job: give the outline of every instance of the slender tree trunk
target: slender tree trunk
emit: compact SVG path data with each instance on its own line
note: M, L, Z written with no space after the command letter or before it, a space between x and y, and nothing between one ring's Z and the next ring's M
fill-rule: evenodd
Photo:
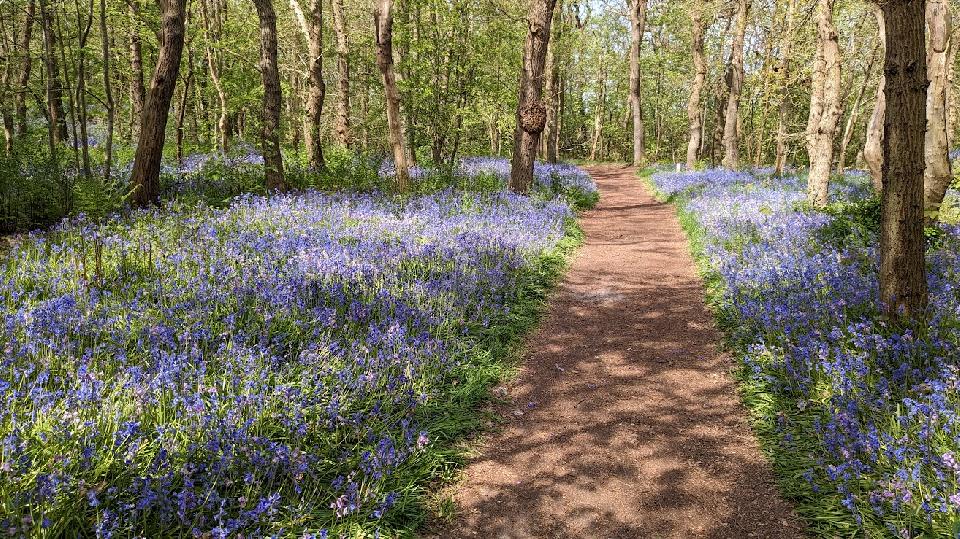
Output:
M645 147L645 131L642 106L642 85L640 63L640 53L646 21L647 0L630 0L630 57L629 61L630 71L629 77L630 85L629 101L633 122L633 166L643 166L646 160Z
M828 192L831 169L833 162L833 145L837 127L841 114L840 92L841 80L840 56L837 32L833 22L834 0L817 0L817 25L818 29L817 48L812 74L812 84L810 106L806 137L810 166L808 182L808 200L813 206L822 207L828 203Z
M409 172L407 162L407 155L404 145L404 132L400 114L400 98L397 88L393 60L392 28L393 24L393 0L377 0L374 16L375 20L375 35L377 47L377 63L383 79L389 137L393 153L396 173L396 189L402 193L409 190Z
M548 44L545 69L547 77L545 84L546 110L546 120L543 138L544 155L547 162L556 163L559 157L559 122L562 112L561 107L560 76L560 62L557 60L555 50L562 31L562 0L558 0L558 7L554 15L553 28L554 35Z
M166 125L175 88L184 44L186 0L161 0L162 32L162 43L158 52L157 63L146 99L130 182L136 187L133 196L133 204L140 206L145 206L157 202L159 195L159 172L166 131Z
M205 56L211 81L217 94L220 111L216 128L219 150L222 154L226 153L229 147L229 139L230 133L228 105L226 92L222 83L220 75L219 60L215 50L211 47L211 43L220 43L221 30L216 23L217 18L211 13L212 9L220 9L215 6L208 6L209 0L200 0L204 24L204 30L206 38Z
M882 4L887 40L884 66L887 104L884 125L883 154L883 185L881 209L880 268L880 296L891 316L921 317L925 315L928 299L925 265L923 224L924 133L926 126L926 89L928 85L925 52L925 0L891 0Z
M282 99L277 58L278 52L276 16L271 0L253 0L258 14L260 30L260 68L264 90L262 118L262 131L261 135L267 190L283 191L288 188L284 176L280 140L281 103Z
M839 150L837 169L838 173L843 174L846 169L846 156L847 150L852 139L853 129L857 122L863 101L869 81L872 75L879 49L875 49L871 56L864 74L863 83L860 85L850 113L845 124Z
M105 159L104 168L104 177L105 183L109 183L111 179L113 151L113 144L115 113L115 103L111 84L110 63L110 36L108 30L106 0L100 0L100 19L101 51L103 59L103 80L105 99L106 117L106 138L104 142Z
M27 131L27 113L26 98L32 67L32 58L30 50L35 14L35 0L28 0L21 36L19 51L22 56L22 61L18 89L15 102L17 122L16 129L18 135L23 136Z
M784 34L782 44L781 57L778 72L779 89L781 93L778 116L776 140L775 175L782 176L786 167L787 147L787 120L789 116L791 107L790 88L790 75L789 71L792 49L796 4L796 0L788 0Z
M925 156L924 207L928 222L932 223L937 220L941 204L953 178L949 155L948 118L949 103L948 90L949 85L948 76L951 53L952 22L949 2L945 0L927 0L926 11L926 24L929 31L929 37L927 49L927 75L929 82L926 105L927 125L925 136Z
M349 44L346 25L343 0L332 0L333 27L336 45L338 84L337 110L335 124L337 140L343 147L349 148L351 144L350 127L350 91Z
M546 51L550 37L551 23L556 0L533 0L528 16L528 34L525 41L523 63L520 79L518 105L516 116L517 120L511 165L510 189L517 193L524 194L529 192L533 182L534 159L540 136L545 126L546 112L542 100L542 94Z
M602 66L598 71L597 86L597 94L594 112L593 138L589 158L592 161L596 160L602 144L602 132L604 115L606 92L606 74L605 70Z
M81 17L79 0L74 1L77 13L77 26L79 38L79 57L76 62L77 70L77 75L75 101L77 105L77 119L79 126L79 143L82 154L83 173L86 178L91 176L87 122L86 81L87 77L86 68L87 43L92 26L94 5L93 0L89 1L85 14ZM75 144L77 143L75 133Z
M694 67L694 76L687 105L687 112L689 137L686 156L686 169L691 171L695 168L702 137L702 114L701 95L706 80L707 70L704 39L705 29L702 0L696 0L691 14L692 30L692 55Z
M884 153L883 144L886 104L886 97L885 93L886 81L885 64L879 79L873 112L867 126L864 150L864 157L870 172L874 188L878 193L883 189L883 165ZM885 58L887 43L886 26L884 20L884 11L878 6L874 6L874 11L878 26L878 33L880 46Z
M0 10L0 53L2 53L3 67L2 75L0 75L0 114L2 120L4 135L4 150L6 155L12 155L14 134L14 113L11 107L9 96L11 92L10 81L15 63L12 49L17 45L10 46L10 37L7 33L7 24L5 15Z
M57 57L58 50L56 35L54 27L54 17L50 0L40 0L41 24L43 34L44 50L44 60L46 72L48 120L51 126L52 141L55 145L66 141L68 137L66 119L62 101L63 87L60 76L59 63Z
M129 15L131 24L128 49L130 72L129 86L130 112L130 131L131 139L137 139L139 136L144 104L146 100L146 93L144 81L142 53L140 30L139 0L132 0L128 3Z
M748 21L750 6L750 0L738 0L738 20L732 44L731 55L726 71L725 78L728 90L726 110L725 112L723 141L724 151L723 166L730 169L739 169L739 104L744 75L744 60L743 53L746 29Z

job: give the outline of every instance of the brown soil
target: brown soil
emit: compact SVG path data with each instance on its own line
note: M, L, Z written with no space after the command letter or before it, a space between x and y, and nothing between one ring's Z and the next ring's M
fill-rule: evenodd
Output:
M771 470L749 428L730 373L732 359L718 350L719 336L703 300L703 287L672 207L655 202L630 167L588 167L603 195L599 206L581 217L587 239L552 298L540 329L531 337L521 374L505 393L512 405L503 409L504 428L483 440L477 457L467 466L464 481L454 488L458 517L431 536L501 538L802 537L802 525L778 493Z

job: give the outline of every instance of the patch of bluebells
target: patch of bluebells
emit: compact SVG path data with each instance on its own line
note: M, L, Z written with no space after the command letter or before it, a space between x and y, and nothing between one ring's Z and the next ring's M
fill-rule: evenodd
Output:
M470 364L473 339L511 306L520 276L561 241L573 210L565 203L498 193L463 193L450 190L403 200L360 194L306 192L269 197L241 196L224 209L173 204L95 223L81 216L20 244L0 266L0 529L14 536L81 534L108 537L175 535L221 537L301 534L323 538L381 526L426 467L418 466L432 440L428 411Z
M821 232L839 217L804 209L805 182L795 177L765 178L750 174L718 171L652 175L652 183L665 195L673 195L696 220L704 235L703 257L724 283L720 299L734 343L740 352L748 387L765 394L763 416L776 426L778 462L793 461L788 467L806 480L809 499L832 505L832 512L846 514L845 521L826 531L827 535L858 529L867 536L890 535L905 537L956 535L960 525L960 315L960 227L943 225L943 240L929 250L930 324L923 334L889 325L879 312L876 237L839 244L825 240ZM869 179L856 174L832 185L832 199L846 200L869 196ZM832 517L811 520L814 526L827 526Z

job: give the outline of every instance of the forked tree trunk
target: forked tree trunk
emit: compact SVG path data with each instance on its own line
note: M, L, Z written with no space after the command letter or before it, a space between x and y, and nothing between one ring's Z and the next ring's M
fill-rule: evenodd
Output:
M343 0L332 0L333 27L336 44L338 83L338 93L335 129L338 142L345 148L349 148L351 143L350 130L350 93L349 44L346 25Z
M144 81L141 39L140 35L139 0L132 0L128 3L131 26L129 40L129 61L130 67L129 96L131 105L130 116L131 139L138 139L144 106L146 99L146 93Z
M404 147L404 130L400 115L400 99L397 87L393 59L392 31L393 21L393 0L378 0L374 11L375 27L375 36L377 48L377 63L383 79L389 137L395 164L397 190L402 193L409 190L409 174L406 151Z
M927 49L927 74L929 82L926 105L927 125L925 136L924 206L928 222L932 223L937 220L941 204L953 178L949 155L948 118L949 103L948 80L949 65L952 58L951 49L952 22L949 2L945 0L927 0L926 11L926 23L929 34Z
M19 51L22 56L22 61L18 89L15 101L17 123L16 128L17 135L24 135L27 130L27 114L26 97L32 69L32 59L30 48L35 11L35 0L29 0L26 6L26 11L21 36Z
M796 0L789 0L787 8L786 20L781 55L781 60L778 71L779 89L781 93L778 115L777 132L776 136L775 175L782 176L785 170L787 158L787 119L791 110L790 87L790 76L789 72L793 41L794 23L796 8Z
M885 89L886 85L886 62L879 79L873 112L867 126L865 144L863 154L869 170L874 189L879 193L883 187L883 159L884 153L883 144L886 103ZM878 33L880 45L885 59L886 57L887 37L884 19L884 12L879 6L875 6L874 11L878 27Z
M161 0L162 31L162 42L158 52L157 62L145 104L131 178L131 182L135 188L132 198L134 205L146 206L157 202L159 195L159 172L166 131L166 125L175 88L184 44L186 0Z
M924 32L925 22L925 0L890 0L882 4L887 41L884 66L887 104L884 125L883 154L883 185L881 209L880 268L879 278L881 299L891 317L921 317L925 314L928 300L924 251L923 219L924 135L926 124L926 93L927 81Z
M264 91L262 105L262 124L261 139L267 189L273 191L285 191L288 187L285 181L280 143L280 123L282 98L277 59L278 52L276 16L271 0L253 0L258 14L260 33L260 69Z
M528 17L528 32L525 42L522 68L520 78L518 104L516 116L517 122L514 137L513 153L511 164L510 189L516 193L525 194L529 192L533 182L534 162L539 139L545 127L546 113L542 100L542 94L546 51L550 37L551 23L556 0L532 0Z
M724 132L723 136L724 156L722 165L729 169L739 169L739 103L744 75L744 62L743 51L750 6L750 0L738 0L738 20L732 44L730 60L727 67L725 78L728 91L724 120Z
M810 166L808 182L808 200L815 208L827 205L830 174L833 163L833 145L837 127L841 114L840 91L841 79L840 58L837 31L833 23L833 14L834 0L817 0L817 48L812 73L812 84L809 116L806 135Z
M706 80L707 70L704 39L705 29L703 7L703 0L696 0L691 14L692 32L692 55L694 67L694 76L687 105L687 112L689 137L686 156L686 169L691 171L695 168L698 156L698 152L702 142L702 114L701 95Z
M218 147L220 152L225 154L229 147L229 115L227 97L220 75L219 58L210 43L220 43L221 30L215 22L217 20L208 4L209 0L200 0L205 36L205 56L211 81L217 94L219 106L219 114L216 131L217 131ZM213 5L214 9L220 9Z
M306 106L306 123L305 140L310 167L315 170L322 170L325 166L322 147L322 111L326 88L323 78L322 9L322 0L309 0L309 11L304 14L298 0L290 0L290 4L308 44L308 94Z
M639 59L643 36L645 31L647 4L647 0L630 0L630 58L629 62L630 68L630 89L629 100L631 113L633 120L633 165L638 167L643 165L646 159L645 151L644 126L642 104L642 94L641 73Z

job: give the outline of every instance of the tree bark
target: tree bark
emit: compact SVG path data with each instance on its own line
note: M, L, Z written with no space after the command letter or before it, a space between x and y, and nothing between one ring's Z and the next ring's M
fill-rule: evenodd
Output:
M790 90L790 76L789 72L793 41L794 23L796 8L796 0L789 0L787 10L785 25L785 31L782 44L781 59L778 70L779 89L781 93L778 115L777 131L776 138L775 175L782 176L786 167L787 155L787 120L791 109Z
M707 68L705 54L705 28L703 11L704 7L702 0L696 0L691 14L692 32L692 55L694 67L694 76L687 105L688 130L689 136L686 157L686 169L691 171L695 168L702 139L702 112L701 97L707 74Z
M271 0L253 0L258 14L260 30L260 68L264 92L263 96L262 125L261 137L267 189L274 191L283 191L288 188L284 176L280 140L281 103L282 98L277 59L278 52L276 16Z
M26 101L27 89L29 85L32 68L32 57L30 53L30 47L32 36L32 32L35 15L35 4L34 0L29 0L26 7L25 17L21 34L20 49L22 56L22 65L20 73L18 90L16 94L15 102L17 123L16 128L17 135L24 135L27 131L27 110Z
M101 48L103 67L103 81L105 97L106 119L106 138L104 142L105 161L104 166L104 183L109 183L111 179L113 151L113 142L115 115L115 103L112 90L110 68L110 36L108 30L106 0L100 0L100 22Z
M57 41L54 29L54 17L49 0L40 0L41 23L44 46L44 61L46 72L47 114L51 129L51 141L54 146L67 140L68 136L65 114L62 101L63 87L60 76L59 63L57 57Z
M335 35L338 79L338 88L337 111L335 122L335 129L338 143L348 149L351 145L350 126L350 89L349 44L345 17L343 0L332 0L333 30Z
M139 0L131 0L128 4L131 25L128 51L130 68L129 97L131 106L130 115L131 139L138 139L146 96L143 71L142 49L140 31Z
M602 144L602 134L606 92L606 74L605 69L601 66L598 71L596 101L594 107L594 117L593 136L589 158L592 162L596 160Z
M846 169L846 153L853 136L853 128L858 119L863 99L865 95L868 83L872 75L876 61L878 49L875 49L871 56L864 74L863 82L859 87L858 91L843 131L838 155L837 166L837 171L842 175Z
M738 0L738 20L732 44L730 60L727 67L725 78L728 91L724 122L724 132L723 136L724 156L722 165L729 169L739 169L739 131L738 127L739 115L739 103L744 75L744 60L743 53L746 30L750 7L750 0Z
M205 52L210 78L217 94L220 111L216 128L219 150L222 154L226 153L229 147L229 140L230 132L227 96L220 75L220 62L215 50L211 47L211 43L220 43L221 30L215 23L216 18L211 12L211 7L207 5L210 0L200 0L201 8L204 21L204 29L206 40ZM220 9L214 5L213 9Z
M375 27L375 37L377 48L377 64L382 76L385 97L389 139L394 157L396 176L395 180L397 190L402 193L409 190L409 174L406 151L404 147L404 132L400 114L400 99L397 87L393 59L392 29L393 23L393 0L378 0L374 11Z
M9 43L10 37L7 33L7 24L5 14L0 10L0 53L2 53L3 67L0 83L0 117L1 115L4 134L4 151L7 156L12 155L14 134L14 112L10 106L9 96L11 92L10 81L15 62L13 58L13 52Z
M926 23L929 34L927 50L927 72L928 82L926 108L927 124L925 140L924 206L928 224L937 221L941 204L953 178L949 154L948 117L949 104L948 91L949 84L948 75L952 55L951 50L952 22L949 2L945 0L927 0L926 11Z
M325 166L322 147L322 112L326 89L323 77L322 9L322 0L309 0L309 11L306 15L301 8L298 0L289 0L308 43L308 94L306 106L307 126L305 137L308 159L310 167L315 170L322 170Z
M554 35L548 44L545 69L547 77L545 84L546 108L546 120L544 134L544 155L547 162L556 163L559 158L559 136L560 118L562 114L560 84L560 63L556 57L555 49L562 30L562 0L559 0L557 9L554 15L553 28Z
M924 31L925 21L925 0L889 0L881 4L887 37L884 66L886 106L883 146L880 258L880 295L888 314L894 317L921 317L925 314L928 301L924 251L923 218L924 140L926 122L926 100L927 78Z
M131 178L131 182L135 187L132 199L136 206L146 206L157 202L159 195L159 172L166 131L166 125L175 88L184 44L186 0L161 0L161 33L162 39L158 54L157 62L145 104Z
M883 159L884 153L883 144L886 103L885 89L886 85L885 77L886 60L879 79L873 112L867 126L865 144L863 154L869 170L874 189L879 193L883 187ZM886 59L887 37L884 19L884 12L879 6L875 6L874 11L878 27L878 34L880 46Z
M837 127L841 114L840 91L841 79L840 56L837 32L833 22L834 0L817 0L817 48L812 73L812 83L809 115L806 135L810 167L808 181L808 201L815 207L825 206L828 202L828 192L830 175L833 162L833 145Z
M646 21L647 0L630 0L630 58L629 62L630 72L629 76L630 86L629 102L633 123L633 166L643 166L646 160L645 147L645 131L642 106L642 84L639 58Z
M532 186L535 155L540 136L545 126L546 112L542 100L542 95L546 50L549 42L551 25L556 0L533 0L528 15L528 32L525 42L522 68L520 77L518 106L516 115L517 125L515 129L510 181L511 190L520 194L527 194Z

